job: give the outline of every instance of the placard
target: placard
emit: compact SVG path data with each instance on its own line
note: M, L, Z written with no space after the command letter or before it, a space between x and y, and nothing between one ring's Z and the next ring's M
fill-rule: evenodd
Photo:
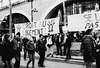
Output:
M71 31L83 31L91 28L96 29L100 29L100 11L96 12L94 12L81 14L71 15L68 16L68 30Z
M32 36L36 36L40 34L47 35L48 33L52 34L59 33L59 18L55 18L51 19L47 19L42 21L32 22L25 23L19 24L15 24L15 33L20 32L22 36L26 36L31 35Z

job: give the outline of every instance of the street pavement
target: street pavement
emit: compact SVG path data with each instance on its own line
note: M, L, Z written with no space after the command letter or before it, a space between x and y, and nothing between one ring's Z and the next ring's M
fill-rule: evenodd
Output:
M85 66L77 64L66 63L60 62L51 61L45 60L45 63L44 63L46 67L45 68L74 68L72 67L77 68L85 68ZM21 67L19 68L25 68L28 60L28 57L26 61L25 62L22 56L21 58L21 65L20 63ZM36 59L35 62L35 68L43 68L45 67L38 67L37 63L38 61L38 59ZM0 64L0 68L3 68L1 67L3 66L1 62ZM30 63L29 67L31 68L32 65ZM13 63L16 61L13 59L12 62Z
M83 57L81 56L71 56L72 60L71 58L70 60L66 62L65 60L65 56L55 55L52 57L46 57L45 62L46 63L44 63L46 67L44 68L86 68L85 63L84 65ZM21 67L19 68L26 68L26 65L28 61L28 56L27 59L26 61L24 61L23 56L24 52L23 54L23 50L21 53L21 65L20 63ZM38 67L37 63L38 63L39 56L36 52L35 55L35 68L41 68L39 67ZM78 45L77 45L77 43L74 43L74 45L72 46L71 50L77 50L81 47ZM0 68L4 67L3 66L3 64L1 60L0 61ZM14 64L15 60L14 58L12 61L12 66ZM54 51L56 51L56 47L54 45L53 50ZM31 68L32 65L30 63L29 67ZM94 63L94 68L95 68L96 63L95 65ZM76 44L76 46L74 46L75 44ZM42 66L42 68L43 68L43 67Z
M64 57L66 56L55 56L53 57L46 57L44 64L46 67L45 68L86 68L86 66L85 66L83 61L82 58L83 57L79 57L75 56L77 57L73 56L71 57L74 59L72 59L67 62L66 63ZM22 55L21 58L21 65L20 63L21 67L19 68L26 68L26 65L29 59L27 58L26 62L23 58L23 52L20 54ZM35 59L35 68L43 68L45 67L38 67L37 63L38 63L39 56L36 52L35 54L36 58ZM3 64L0 60L0 68L4 67L3 66ZM12 61L12 66L14 64L15 60L14 58ZM30 63L29 68L31 68L32 64L31 65Z

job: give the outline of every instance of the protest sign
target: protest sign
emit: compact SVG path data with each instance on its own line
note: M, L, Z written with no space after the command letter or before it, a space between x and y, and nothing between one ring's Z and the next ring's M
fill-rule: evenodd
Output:
M35 36L40 34L47 35L48 33L52 34L59 33L59 18L54 18L52 19L47 19L42 21L32 22L25 23L23 24L24 23L20 24L15 24L15 33L18 32L19 32L23 35L21 36L29 36L27 35ZM23 32L23 33L22 34L22 32Z
M21 24L15 24L15 34L19 32L21 33L21 36L24 36L24 29L23 31L24 27L24 23L19 23Z
M68 30L71 31L83 31L91 28L96 29L100 29L100 11L96 12L94 12L81 14L71 15L68 16Z

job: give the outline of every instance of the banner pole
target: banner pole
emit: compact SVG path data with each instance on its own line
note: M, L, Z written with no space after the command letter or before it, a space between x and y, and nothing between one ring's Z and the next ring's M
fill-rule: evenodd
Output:
M12 38L11 34L12 36L12 9L11 0L9 0L9 9L10 13L9 18L9 30L10 38Z
M64 18L64 27L66 24L66 9L65 4L65 0L63 0L63 10L64 16L63 14Z

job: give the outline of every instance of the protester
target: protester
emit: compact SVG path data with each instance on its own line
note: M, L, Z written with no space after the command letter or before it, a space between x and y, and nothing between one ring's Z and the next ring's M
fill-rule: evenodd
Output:
M2 38L0 38L0 57L1 55L1 48L2 50L1 46Z
M51 55L53 57L52 44L53 46L52 35L51 37L49 33L47 39L46 37L47 43L46 42L47 50L47 57L49 57Z
M14 68L20 68L20 61L21 53L20 53L22 50L22 41L20 37L20 34L19 31L11 42L13 46L13 51L14 49L13 53L14 51L14 55L15 61Z
M10 35L6 34L5 33L4 38L1 43L1 47L2 51L1 49L2 60L4 64L5 64L3 68L12 68L11 61L13 57L12 52L12 46L10 41L9 40L9 36Z
M44 64L45 54L46 48L45 44L46 44L45 40L42 34L41 35L40 33L39 38L36 45L36 49L40 56L38 63L38 66L41 67L45 67Z
M61 48L65 45L62 45L62 44L64 40L64 33L60 33L59 39L60 49L60 54L62 57L63 53L63 49Z
M71 59L70 51L72 44L72 38L70 34L67 35L66 43L66 47L65 45L66 51L66 56L65 61L68 61L66 60Z
M34 43L34 41L32 37L29 37L28 39L29 41L27 43L26 48L28 52L29 61L27 63L27 67L25 68L28 68L28 66L32 61L32 68L36 68L34 67L35 61L35 48L36 50Z
M97 43L96 48L96 68L100 68L100 37L99 35L96 39Z
M57 51L56 55L57 55L61 54L58 52L60 52L59 49L60 48L59 45L59 34L56 34L55 37L55 42Z
M22 41L23 41L24 49L24 59L26 62L27 52L26 45L28 41L29 41L27 37L24 37Z
M86 65L86 68L92 68L92 63L95 62L95 59L94 55L95 57L95 52L94 45L95 39L91 36L93 35L92 31L94 31L92 29L88 29L86 32L85 37L84 35L82 39L81 50L83 54L83 58Z
M56 45L57 43L57 48L59 55L63 56L62 55L62 48L63 36L60 32L57 38Z
M66 55L67 45L66 41L67 39L67 33L64 33L64 37L63 41L61 45L64 46L64 54L62 55Z

